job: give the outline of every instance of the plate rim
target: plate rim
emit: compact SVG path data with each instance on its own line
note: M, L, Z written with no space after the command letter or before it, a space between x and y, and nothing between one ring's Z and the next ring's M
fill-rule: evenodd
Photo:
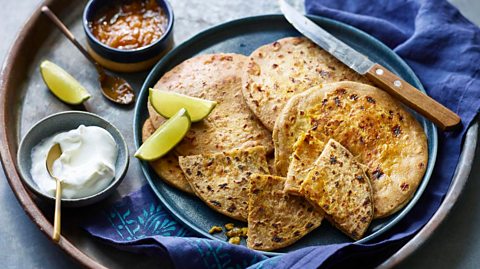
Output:
M268 14L245 17L221 23L205 29L186 40L172 50L161 59L151 70L146 78L138 94L138 98L134 110L133 131L135 148L138 148L141 143L141 129L142 125L141 118L139 111L143 109L144 104L139 101L145 99L146 92L158 75L158 70L169 63L179 52L197 42L204 37L229 27L233 27L251 22L255 22L259 20L272 20L285 19L282 14ZM431 157L431 164L429 163L421 182L414 193L412 198L400 212L383 227L369 235L359 240L350 242L360 244L372 240L385 232L398 223L415 205L422 195L430 180L435 166L438 149L438 134L437 127L432 123L425 118L421 127L426 131L428 140L428 124L431 128L432 146L432 152L429 152L429 160ZM305 15L315 22L320 21L342 27L358 33L369 42L379 46L394 56L395 60L401 64L404 70L413 80L421 92L426 93L422 83L418 77L407 63L397 54L382 42L364 31L342 22L332 19L320 16L312 15ZM198 234L213 240L220 240L187 219L179 215L166 200L155 185L154 180L150 174L150 168L148 162L137 160L140 161L141 169L151 188L162 203L162 204L172 215L176 219L188 228ZM267 256L275 256L285 254L284 252L271 252L253 250Z

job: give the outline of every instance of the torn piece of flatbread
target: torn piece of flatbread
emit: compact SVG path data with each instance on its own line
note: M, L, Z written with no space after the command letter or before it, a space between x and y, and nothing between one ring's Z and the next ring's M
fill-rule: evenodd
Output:
M267 251L282 248L292 244L319 226L323 218L323 213L316 210L304 197L287 195L283 190L285 178L275 176L254 174L250 177L249 198L248 231L247 246L252 249L263 250Z
M355 240L361 239L365 233L373 218L374 211L372 189L369 179L363 170L361 165L356 161L351 153L339 143L330 138L324 149L320 156L315 162L314 166L301 186L300 193L314 205L322 209L325 213L326 218L332 222L336 227Z
M259 146L245 149L237 149L226 152L200 155L184 156L179 157L180 168L184 171L185 176L199 198L203 200L209 207L227 216L243 221L247 221L249 176L253 173L268 173L268 167L266 159L266 151L264 147Z
M162 178L164 182L174 187L190 194L194 194L193 190L184 176L182 171L178 163L178 158L173 151L159 159L148 163L156 174ZM142 141L144 141L154 133L155 129L151 122L149 117L145 122L142 128Z
M310 134L310 131L306 131L308 132L301 135L293 146L293 151L288 171L284 189L287 193L295 195L299 195L299 190L301 185L308 174L308 173L312 168L315 161L320 155L324 148L325 143L314 136Z

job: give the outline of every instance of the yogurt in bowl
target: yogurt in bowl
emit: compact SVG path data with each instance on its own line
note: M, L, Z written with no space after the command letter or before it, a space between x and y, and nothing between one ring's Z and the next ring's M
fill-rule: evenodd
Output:
M53 166L53 174L62 180L62 206L69 207L77 207L91 205L113 194L127 173L129 162L128 148L124 138L118 129L106 120L92 113L80 111L68 111L51 115L39 121L26 133L21 141L17 154L17 166L24 184L38 197L53 203L55 199L56 181L48 175L45 162L48 151L54 143L59 143L63 153L55 162Z
M32 166L30 172L34 181L38 186L42 192L53 196L56 189L56 181L49 175L45 164L47 155L50 148L56 143L60 144L62 151L62 155L53 163L53 174L62 181L63 187L62 194L62 198L81 198L96 194L108 186L115 176L115 164L117 159L118 151L115 141L108 131L98 126L89 126L81 125L76 129L57 134L44 140L34 147L31 152Z

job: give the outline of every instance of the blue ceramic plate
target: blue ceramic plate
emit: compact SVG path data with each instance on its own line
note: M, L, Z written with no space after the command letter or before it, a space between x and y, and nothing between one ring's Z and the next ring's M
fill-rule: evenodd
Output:
M136 148L140 147L142 125L148 116L147 108L148 90L168 71L185 60L199 54L228 52L248 55L258 47L284 37L301 35L280 15L264 15L266 16L251 17L228 22L214 27L202 32L180 45L163 58L153 69L143 85L136 104L134 122L134 136ZM217 240L225 241L228 239L222 234L209 235L208 230L214 225L222 225L226 223L235 221L212 210L199 199L179 191L163 182L149 166L147 162L142 162L142 169L150 185L164 205L179 221L200 235ZM315 16L308 16L315 22L335 36L367 56L372 60L383 65L419 89L424 90L419 80L406 63L384 44L367 34L357 29L337 21ZM435 126L430 122L412 112L423 127L428 138L429 159L425 175L412 200L401 210L392 216L374 221L371 225L366 236L358 242L367 242L388 230L407 214L420 197L430 178L434 165L437 152L437 134ZM284 253L309 246L351 242L349 238L325 221L320 227L294 244L275 253L269 252L263 254L272 255Z

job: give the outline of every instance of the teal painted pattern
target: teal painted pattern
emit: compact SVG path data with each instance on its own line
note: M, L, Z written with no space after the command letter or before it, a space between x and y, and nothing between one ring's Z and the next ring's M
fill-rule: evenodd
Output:
M128 241L140 239L150 236L160 235L163 236L191 236L191 233L183 226L178 223L169 216L168 212L166 212L158 202L152 202L138 211L133 211L129 208L121 205L115 205L104 212L107 220L110 224L121 241Z

